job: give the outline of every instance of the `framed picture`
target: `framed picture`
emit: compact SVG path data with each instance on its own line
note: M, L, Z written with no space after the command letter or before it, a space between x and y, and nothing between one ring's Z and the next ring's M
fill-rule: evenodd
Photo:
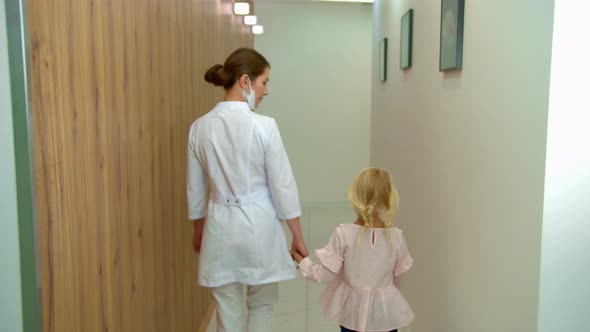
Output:
M387 42L387 38L383 38L380 43L379 52L380 59L379 60L379 76L381 81L386 81L387 77L387 47L388 43Z
M403 15L401 23L401 44L400 51L401 49L400 64L400 69L406 69L412 66L412 45L413 23L413 9L411 9Z
M441 16L440 39L440 48L439 71L462 70L463 33L464 17L464 0L441 0Z

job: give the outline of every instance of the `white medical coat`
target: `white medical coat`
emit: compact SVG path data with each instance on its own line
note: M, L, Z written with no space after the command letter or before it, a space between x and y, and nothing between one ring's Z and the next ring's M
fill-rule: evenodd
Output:
M287 155L275 119L252 112L246 102L221 102L211 111L195 121L190 128L188 147L188 163L187 186L189 216L191 220L206 217L199 262L199 283L206 287L216 287L235 282L256 285L296 278L295 266L288 252L283 220L299 217L301 213L297 187ZM209 184L211 188L210 198L206 193Z

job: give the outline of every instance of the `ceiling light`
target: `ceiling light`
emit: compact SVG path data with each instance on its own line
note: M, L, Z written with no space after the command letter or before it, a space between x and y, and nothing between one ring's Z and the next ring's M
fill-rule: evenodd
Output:
M349 2L366 3L374 3L374 0L313 0L311 1L315 1L336 2Z
M235 3L234 4L234 13L237 15L248 15L250 12L250 7L249 3L245 2L237 2Z
M257 17L253 15L248 15L244 17L244 23L247 25L256 25L257 23Z
M252 33L255 34L263 34L264 30L263 26L261 25L256 25L252 26Z

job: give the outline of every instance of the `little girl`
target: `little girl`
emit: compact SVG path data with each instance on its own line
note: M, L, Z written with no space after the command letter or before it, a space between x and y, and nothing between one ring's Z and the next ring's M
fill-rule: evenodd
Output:
M298 263L304 277L319 283L330 282L322 296L322 302L326 318L339 324L342 332L367 331L394 331L411 323L414 317L412 310L396 286L396 277L409 270L413 260L410 255L401 230L392 226L392 217L397 207L398 197L389 172L378 168L366 168L356 177L349 192L349 199L359 217L353 224L341 224L334 231L327 245L315 253L320 262L314 264L309 257L303 257L295 251L290 252Z

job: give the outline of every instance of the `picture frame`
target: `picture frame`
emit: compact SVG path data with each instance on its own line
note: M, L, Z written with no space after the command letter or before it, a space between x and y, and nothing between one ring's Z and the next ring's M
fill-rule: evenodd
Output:
M412 65L413 25L413 9L409 9L402 17L401 23L400 54L400 67L402 70L410 68Z
M463 49L464 17L464 0L441 0L440 42L439 55L439 71L441 72L462 69Z
M379 48L379 77L381 81L386 81L387 79L387 56L388 40L386 37L381 40Z

